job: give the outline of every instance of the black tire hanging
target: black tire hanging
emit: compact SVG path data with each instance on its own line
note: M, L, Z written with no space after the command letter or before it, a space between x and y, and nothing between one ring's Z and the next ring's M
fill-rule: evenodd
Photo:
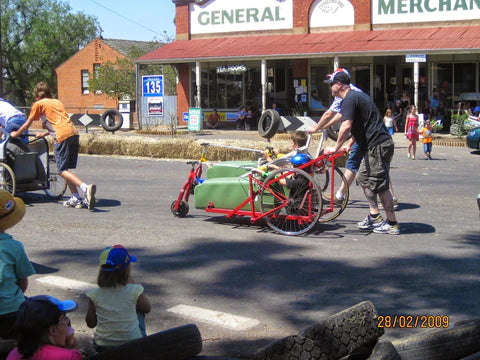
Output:
M113 109L109 109L104 112L101 117L100 121L103 128L107 131L112 131L110 132L116 131L120 129L123 123L123 115L117 110Z
M280 116L276 110L268 109L263 112L259 120L258 125L258 132L260 136L268 139L273 137L276 133L279 127L280 123Z

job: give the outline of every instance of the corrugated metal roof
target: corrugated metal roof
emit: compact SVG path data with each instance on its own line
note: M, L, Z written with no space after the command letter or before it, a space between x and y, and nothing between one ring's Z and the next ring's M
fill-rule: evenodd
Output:
M133 40L111 39L101 38L102 43L103 42L123 55L129 57L133 49L135 49L145 54L150 52L162 45L161 43L155 42L137 41Z
M414 52L430 53L451 52L455 50L472 51L480 51L480 26L461 26L459 27L416 28L364 31L338 32L303 34L208 38L189 40L178 40L157 49L137 59L139 63L158 62L179 62L201 60L209 60L229 58L247 59L297 57L311 57L321 55L378 55L395 53Z

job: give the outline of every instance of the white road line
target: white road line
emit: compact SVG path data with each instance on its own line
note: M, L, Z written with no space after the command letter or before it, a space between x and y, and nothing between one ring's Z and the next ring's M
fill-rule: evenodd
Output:
M36 281L44 284L49 285L60 288L82 292L96 287L96 285L85 282L70 279L58 276L47 275L42 277L37 278Z
M258 320L254 319L211 310L185 305L178 305L167 310L168 311L184 317L189 318L203 322L218 325L234 330L240 331L252 328L261 323Z

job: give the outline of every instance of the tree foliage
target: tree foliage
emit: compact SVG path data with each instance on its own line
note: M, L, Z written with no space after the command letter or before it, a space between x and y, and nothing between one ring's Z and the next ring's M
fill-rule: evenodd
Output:
M52 89L56 89L56 76L55 69L96 37L98 32L98 24L96 18L82 13L73 13L71 8L66 2L55 0L0 0L1 28L1 44L2 48L4 97L18 105L26 105L32 100L31 91L36 83L40 81L46 81Z
M135 59L145 54L139 48L131 47L126 58L119 58L114 62L109 61L103 64L94 72L90 72L89 87L89 91L101 91L110 97L116 99L127 98L134 99L136 96L136 74ZM176 73L171 66L149 65L142 65L139 72L139 76L160 74L164 74L164 90L165 94L172 95L176 95ZM161 42L151 41L151 51L163 45Z

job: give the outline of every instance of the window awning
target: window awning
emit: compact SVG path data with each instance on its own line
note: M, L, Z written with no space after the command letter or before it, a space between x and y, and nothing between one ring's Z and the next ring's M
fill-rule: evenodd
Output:
M177 40L161 47L137 59L137 63L177 63L197 61L263 59L308 58L323 56L368 56L399 55L409 53L443 54L462 53L480 53L480 26L454 26L456 27L412 28L384 30L337 32L283 35L242 36L230 37L205 38L189 40Z

